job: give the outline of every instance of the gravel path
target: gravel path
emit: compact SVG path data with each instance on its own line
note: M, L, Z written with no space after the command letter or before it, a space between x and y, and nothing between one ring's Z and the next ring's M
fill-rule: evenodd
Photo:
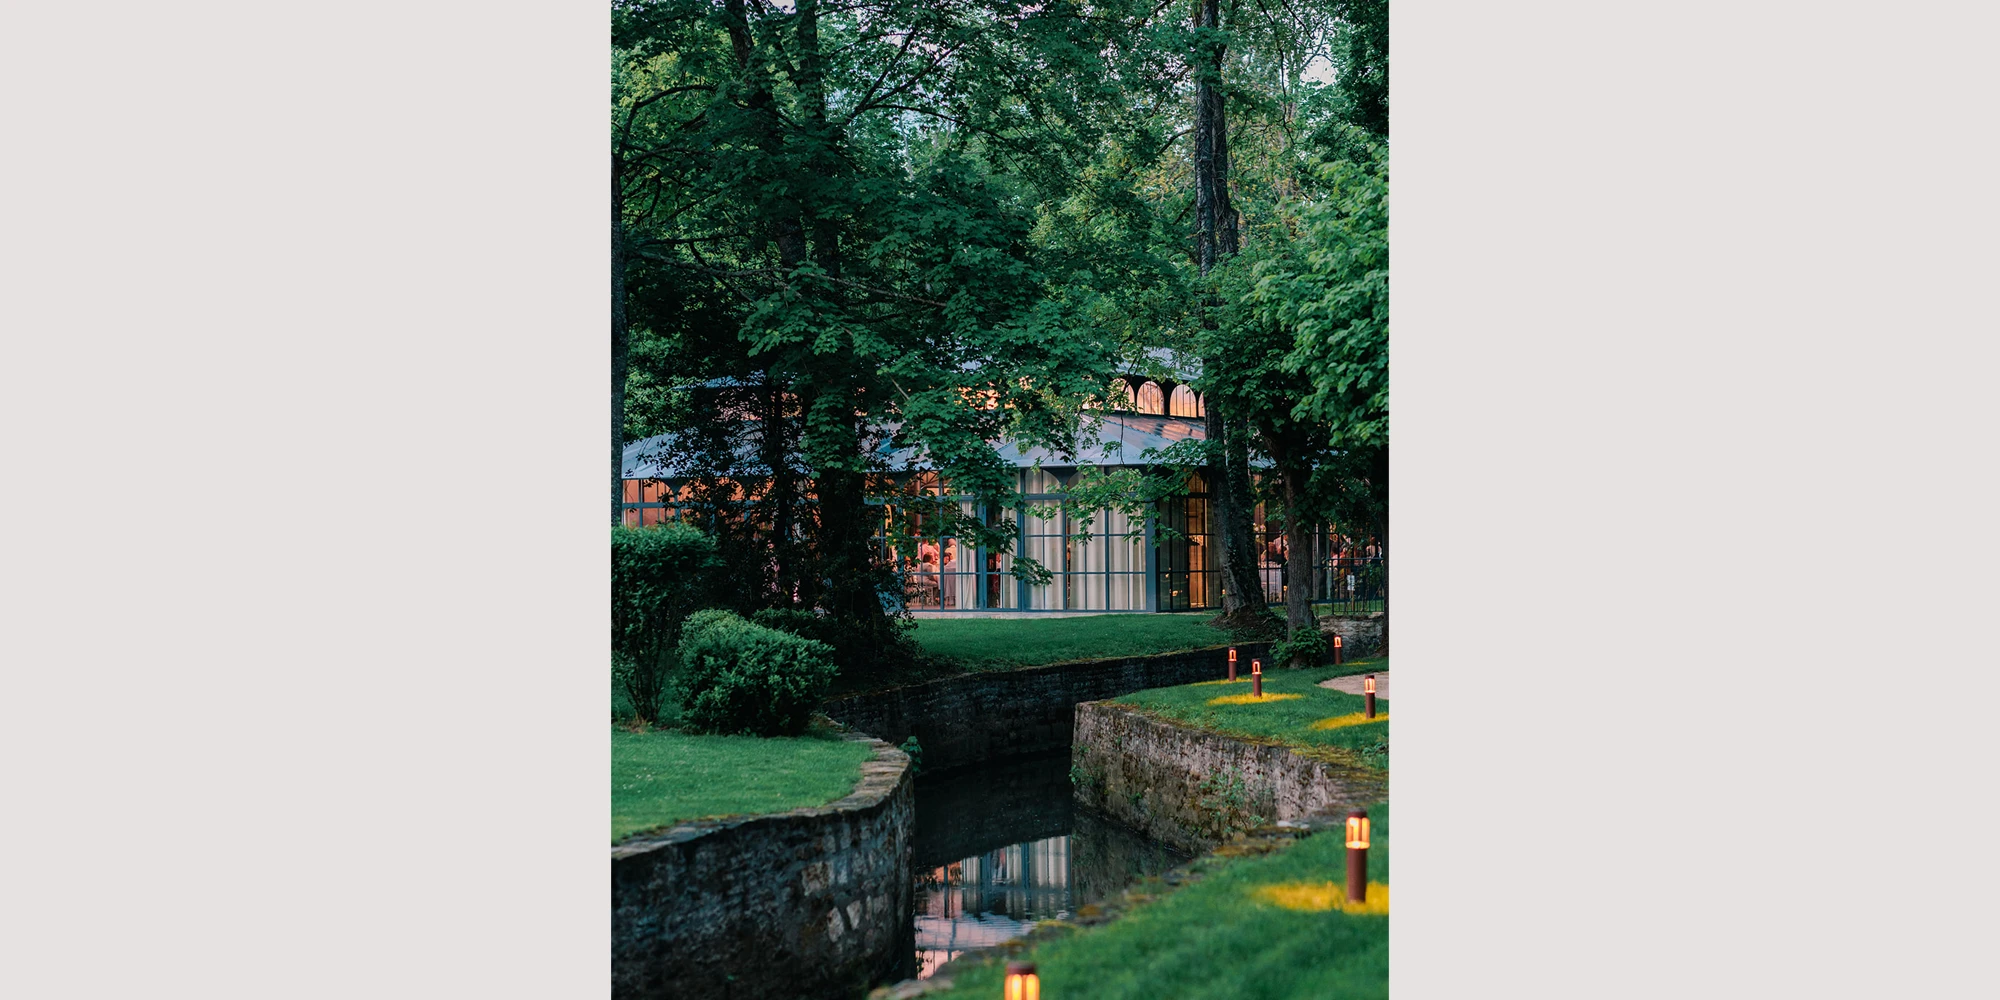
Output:
M1357 695L1363 694L1363 676L1359 674L1334 678L1321 682L1318 686ZM1375 674L1377 682L1377 700L1386 700L1389 696L1389 672L1383 671Z

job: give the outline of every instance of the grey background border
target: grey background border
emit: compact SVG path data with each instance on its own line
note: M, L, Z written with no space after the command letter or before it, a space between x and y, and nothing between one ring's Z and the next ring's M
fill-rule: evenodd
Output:
M0 281L0 414L9 432L0 661L0 777L8 787L0 993L22 996L552 997L599 994L607 979L602 502L605 11L592 5L415 2L293 8L248 3L15 5L0 15L7 130ZM1991 7L1966 4L1458 4L1396 0L1394 233L1398 693L1394 985L1397 997L1953 997L1991 994L1992 777L1995 356Z

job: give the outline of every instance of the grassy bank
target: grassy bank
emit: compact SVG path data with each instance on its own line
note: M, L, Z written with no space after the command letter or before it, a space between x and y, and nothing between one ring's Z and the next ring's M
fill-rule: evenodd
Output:
M612 842L637 832L690 819L780 811L824 804L847 796L859 780L861 765L871 754L867 744L822 734L768 739L744 736L701 736L659 731L637 733L615 728L612 733Z
M1309 670L1265 672L1262 701L1251 701L1247 662L1239 663L1239 682L1216 681L1141 691L1112 700L1163 718L1225 734L1277 741L1300 748L1330 747L1352 752L1366 765L1387 768L1388 700L1379 700L1375 721L1363 721L1364 698L1319 687L1318 682L1335 676L1389 670L1387 657Z
M1059 926L1047 941L1039 932L1025 952L1014 956L995 955L954 973L954 996L999 997L1005 960L1036 962L1044 997L1102 1000L1323 1000L1329 996L1362 1000L1388 997L1388 809L1380 804L1369 809L1374 829L1369 859L1369 881L1384 885L1371 912L1349 913L1341 909L1345 848L1338 830L1313 835L1284 850L1260 857L1205 857L1187 868L1198 880L1139 905L1111 924L1067 932ZM1142 895L1164 888L1156 879L1135 889Z
M1229 633L1206 624L1214 612L1180 614L1112 614L1069 617L919 619L914 636L927 653L950 658L971 670L993 670L1085 659L1156 654L1216 646L1232 641Z

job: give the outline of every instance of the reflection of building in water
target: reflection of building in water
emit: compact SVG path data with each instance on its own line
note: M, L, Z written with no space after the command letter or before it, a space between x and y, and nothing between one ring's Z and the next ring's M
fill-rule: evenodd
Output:
M1061 836L1022 844L1016 844L932 870L919 887L915 923L919 978L928 977L935 969L966 951L993 946L1026 932L1037 920L1068 917L1071 905L1070 837Z

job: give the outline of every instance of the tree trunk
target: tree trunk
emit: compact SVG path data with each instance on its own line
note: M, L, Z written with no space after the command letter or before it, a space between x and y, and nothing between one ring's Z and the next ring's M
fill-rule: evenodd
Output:
M1288 638L1295 638L1304 630L1316 630L1317 626L1311 604L1311 578L1314 562L1311 546L1311 526L1313 522L1306 494L1306 479L1311 471L1294 468L1284 469L1282 485L1285 508L1284 515L1286 547L1287 584L1285 598ZM1314 666L1318 664L1305 663L1296 666Z
M1225 584L1224 613L1239 625L1250 625L1270 614L1259 572L1258 544L1254 524L1254 499L1251 493L1248 454L1249 435L1246 421L1225 410L1220 429L1223 434L1221 480L1215 489L1220 532L1221 564ZM1211 425L1219 423L1211 416Z
M625 268L622 232L622 159L614 153L611 174L611 334L612 374L611 413L611 522L614 527L622 522L623 498L622 484L626 387L629 365L629 337L626 322L625 295Z
M1234 623L1248 626L1269 613L1257 569L1248 460L1248 428L1223 392L1210 392L1207 421L1220 460L1211 464L1212 492L1218 530L1219 563L1223 580L1223 616ZM1221 258L1234 255L1239 250L1237 224L1227 185L1229 164L1225 102L1220 79L1224 45L1204 38L1198 60L1200 71L1196 92L1195 152L1197 264L1204 278ZM1200 0L1194 27L1209 30L1219 29L1219 0ZM1203 358L1206 371L1219 369L1219 359ZM1208 311L1220 305L1211 295L1203 303ZM1213 318L1204 318L1204 327L1214 329Z
M818 589L810 574L803 572L808 553L800 551L800 477L792 468L796 428L788 386L779 384L779 376L767 366L758 398L762 418L759 423L759 451L770 473L770 487L766 499L771 527L772 560L774 567L773 589L786 606L812 608Z
M1389 650L1390 588L1389 551L1389 507L1385 496L1375 523L1378 533L1378 553L1383 573L1381 593L1383 604L1380 648L1376 654L1387 657ZM1387 483L1387 447L1382 450L1378 482Z

